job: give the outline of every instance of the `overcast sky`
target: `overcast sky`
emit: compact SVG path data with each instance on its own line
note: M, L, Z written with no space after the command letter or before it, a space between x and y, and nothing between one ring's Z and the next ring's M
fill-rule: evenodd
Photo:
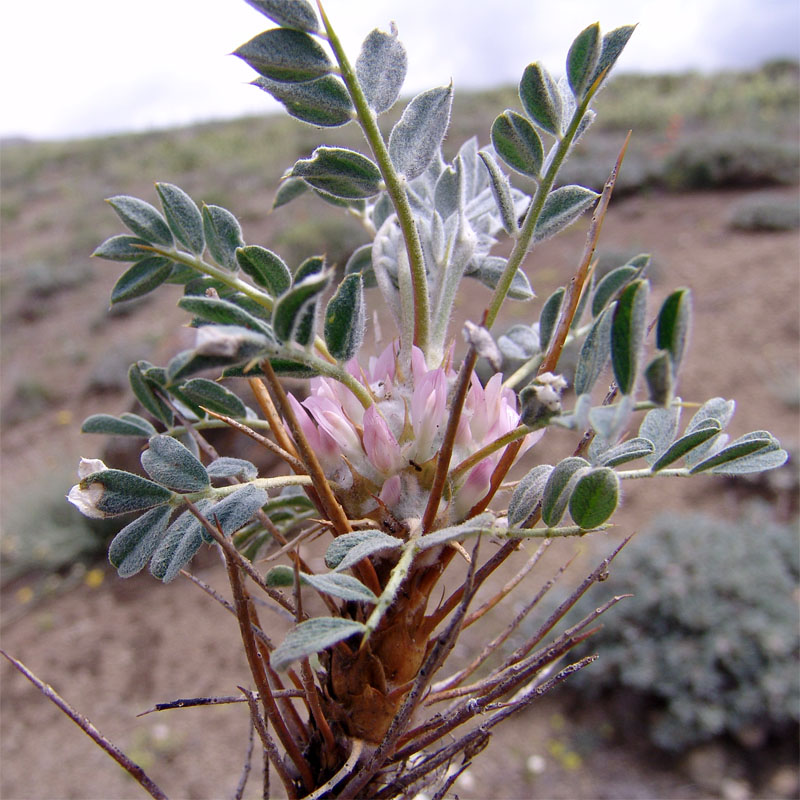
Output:
M0 137L69 138L169 126L273 110L278 107L266 94L247 84L255 75L242 61L226 54L272 24L242 0L137 0L133 4L106 0L37 0L4 3L0 18ZM709 70L754 66L773 56L800 57L800 2L792 0L523 0L326 0L325 9L354 59L364 36L376 26L385 30L393 19L409 54L408 93L455 80L456 89L516 82L528 62L539 60L558 75L571 40L584 26L598 20L604 30L632 22L640 24L619 63L618 70L658 71Z

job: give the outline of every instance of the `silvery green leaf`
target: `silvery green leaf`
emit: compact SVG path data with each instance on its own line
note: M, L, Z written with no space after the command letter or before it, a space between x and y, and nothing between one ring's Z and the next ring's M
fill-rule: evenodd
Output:
M719 435L720 431L719 421L709 419L704 426L684 435L678 439L652 464L651 471L657 472L684 457L691 451Z
M589 411L589 421L593 429L605 440L610 444L615 443L628 426L635 404L632 395L624 395L618 402L612 405L595 407Z
M504 334L497 339L498 347L505 358L511 361L519 361L528 360L541 351L538 333L532 326L524 325L515 325Z
M245 405L238 396L217 382L202 378L195 378L188 381L181 386L181 393L186 396L194 403L218 413L233 417L245 417L247 412Z
M341 148L318 147L309 159L304 159L296 162L292 170L292 176L302 178L311 186L339 198L352 199L371 197L380 192L382 187L382 178L378 167L368 158L352 150Z
M172 358L167 366L168 379L171 383L206 370L217 367L246 363L274 354L275 342L273 338L242 327L231 325L220 326L206 325L198 329L196 346L194 350L183 351Z
M681 406L676 404L669 408L658 408L650 410L645 416L638 431L638 436L650 440L654 446L653 454L645 457L651 467L671 445L677 433L681 412Z
M451 542L458 541L474 535L483 533L493 525L495 518L492 513L486 512L461 523L436 530L432 533L421 536L416 541L416 550L420 552Z
M434 194L434 203L435 209L442 220L447 220L450 216L458 211L459 203L459 175L453 167L447 166L441 173L437 179Z
M693 474L701 472L717 467L722 467L738 460L763 452L772 452L780 450L779 444L773 435L766 431L755 431L738 438L711 456L694 465L689 472Z
M242 235L241 227L236 217L224 208L214 205L204 205L202 210L203 226L209 253L219 265L234 272L238 267L236 256L236 250L245 244Z
M145 419L137 415L128 413L117 417L106 414L97 414L87 417L82 424L81 432L109 435L140 436L145 436L149 437L156 433L155 428Z
M590 86L597 80L604 71L606 71L606 76L621 54L629 39L635 29L636 25L629 25L620 27L611 31L603 37L600 57L591 78L588 82Z
M167 503L172 499L173 493L167 489L140 476L121 470L108 469L88 476L80 482L81 489L89 489L93 486L101 487L95 504L97 509L104 515L113 516L130 512L141 511Z
M173 422L173 413L165 401L156 394L152 381L143 374L142 365L147 362L139 362L129 367L128 377L132 392L144 409L166 425L171 426Z
M575 372L574 383L575 390L578 395L590 392L608 362L611 349L611 325L614 311L614 307L610 306L603 311L593 324L581 348Z
M620 390L625 396L633 392L636 380L646 328L646 317L648 285L645 280L639 279L628 285L622 292L614 309L611 333L611 352L613 371Z
M304 32L288 28L277 28L268 30L256 36L235 50L233 54L242 59L263 77L277 81L294 83L309 81L332 72L333 66L322 46L310 36Z
M106 240L94 250L91 256L113 261L128 262L138 261L147 255L147 248L151 246L146 240L137 237L128 235L117 235Z
M517 234L518 226L510 182L505 174L501 170L495 159L489 152L484 150L479 155L487 169L490 179L490 184L504 230L511 235Z
M545 302L540 313L539 326L539 336L541 349L545 351L549 344L559 318L561 307L565 293L565 287L560 287L551 294Z
M496 288L507 263L507 259L494 256L490 256L481 260L478 270L474 273L470 273L470 277L475 277L490 289ZM507 297L511 299L525 301L532 299L535 295L528 279L522 269L518 268L512 280Z
M315 368L301 362L286 358L269 356L268 359L276 375L280 377L290 377L302 379L306 379L317 376L318 372ZM255 364L251 363L228 366L223 369L222 378L234 378L263 376L264 372L259 363Z
M148 449L141 454L142 466L151 478L162 485L177 491L190 492L201 491L210 485L206 470L197 458L183 445L171 436L158 434L150 437Z
M151 243L170 246L174 243L173 235L166 221L158 211L150 204L137 198L128 196L116 196L106 200L114 209L124 224L138 237Z
M550 193L545 201L544 206L535 227L534 242L542 241L556 234L573 223L588 209L593 205L599 196L596 192L578 185L571 185L561 187Z
M322 274L325 266L325 260L324 256L311 256L303 261L298 267L293 277L293 285L297 285L304 281L309 277Z
M358 579L349 575L339 573L317 574L310 574L299 572L299 579L301 584L310 586L320 592L349 601L376 603L378 599L376 595ZM279 587L286 587L293 586L295 581L294 569L287 565L278 565L270 570L265 577L265 581L268 586Z
M168 225L178 242L185 246L188 250L197 255L201 255L205 247L205 242L201 212L189 195L177 186L167 183L156 183L156 189L159 195Z
M249 329L265 336L272 336L268 323L254 316L229 299L224 299L216 297L196 296L191 295L182 297L178 302L178 306L184 310L207 322L222 325L234 325Z
M152 256L143 259L132 265L117 281L111 292L111 305L141 297L154 290L168 279L172 271L172 262L168 259L158 256Z
M391 34L374 29L365 39L355 65L356 76L370 107L377 115L390 109L399 96L406 75L407 59L405 48L397 37L397 31L392 24Z
M728 401L718 397L709 400L694 414L686 427L686 434L707 426L710 420L718 422L722 430L726 428L732 417L735 409L735 400ZM686 464L690 467L698 463L718 450L726 443L727 437L720 436L697 448L689 453L686 457Z
M561 96L555 83L547 70L538 62L526 67L519 85L519 95L525 112L533 123L545 131L556 136L560 135L561 129L562 105Z
M579 475L584 473L590 466L588 461L579 457L568 457L554 467L548 478L543 491L541 516L544 523L549 527L553 527L557 525L566 510L571 491Z
M650 440L642 437L636 437L625 441L598 454L596 458L596 463L601 466L614 467L641 458L645 458L654 453L654 445Z
M281 644L270 655L270 664L274 670L284 670L294 661L322 651L357 634L364 634L367 629L363 623L338 617L317 617L305 621L290 630Z
M406 107L400 119L393 128L390 134L388 147L390 156L395 169L409 181L421 175L438 153L449 124L453 93L452 85L428 90L416 96Z
M318 33L320 29L318 20L312 5L306 0L245 0L248 4L279 25L286 28L293 28L310 33Z
M491 131L492 144L499 157L510 167L521 174L535 178L539 177L544 158L543 146L540 138L535 129L527 119L512 110L507 110L494 120Z
M265 491L250 484L246 484L221 500L205 512L204 516L222 531L225 536L230 536L245 525L268 501L268 495Z
M618 504L620 483L619 478L613 470L607 467L598 467L590 470L578 478L570 495L569 502L569 511L575 523L585 530L596 528L606 522L612 515Z
M550 464L541 464L529 471L518 484L513 493L508 508L508 522L510 527L519 527L532 515L542 499L545 486L553 468Z
M613 300L615 296L639 274L640 270L630 265L624 265L609 272L598 282L593 295L591 312L593 317L597 317L608 304Z
M130 577L143 569L155 551L167 527L172 510L169 506L160 506L150 510L120 530L110 544L108 554L109 561L117 570L119 577L124 578Z
M231 457L220 457L211 462L206 468L209 478L216 479L234 477L239 477L246 481L254 480L258 474L258 470L254 464L247 460Z
M659 313L656 334L656 345L659 349L668 351L674 372L680 363L685 349L688 337L691 313L691 294L689 289L678 289L670 295L664 302Z
M325 75L319 78L301 83L286 83L260 76L251 83L266 92L281 103L289 114L297 119L312 125L322 127L340 127L353 120L354 108L344 83L339 78L332 75ZM276 197L276 207L281 204Z
M203 544L204 539L202 526L199 521L189 510L178 516L167 529L157 546L150 561L150 574L166 583L174 579L179 573L190 561ZM200 512L204 513L211 504L206 500L202 500L195 505Z
M238 248L235 253L238 264L244 273L251 277L256 284L267 289L273 297L279 296L287 290L291 284L292 277L289 268L281 258L273 252L257 245L253 245Z
M353 566L368 556L381 552L401 548L404 540L389 535L377 530L366 530L341 535L332 541L325 554L325 562L327 566L340 572Z
M762 472L783 466L787 461L789 457L786 451L779 447L775 449L765 448L747 456L743 456L711 468L710 472L715 475L734 476Z
M584 29L573 42L567 55L567 77L571 88L576 98L581 100L586 90L590 87L590 80L595 71L600 57L601 49L600 26L596 23Z
M339 361L347 361L356 355L363 341L366 328L366 309L364 300L363 283L361 275L358 273L345 276L326 307L324 319L324 338L330 354Z
M364 288L375 288L377 284L372 266L372 244L365 244L355 250L348 260L344 270L345 275L360 274L363 280Z
M274 200L272 208L274 210L290 202L297 197L309 190L308 184L300 178L293 178L289 177L283 179L279 187Z
M649 400L656 405L668 406L672 397L674 384L672 364L669 353L661 350L650 362L644 370L644 376L648 389Z
M297 339L299 331L301 339L304 331L297 329L307 320L308 304L316 300L328 285L329 277L328 273L320 273L303 279L278 299L273 309L273 318L272 322L274 331L279 340L285 342Z

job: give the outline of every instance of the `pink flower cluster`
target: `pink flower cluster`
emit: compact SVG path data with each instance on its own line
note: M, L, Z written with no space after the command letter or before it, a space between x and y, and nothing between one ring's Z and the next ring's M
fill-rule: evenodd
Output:
M441 446L449 413L449 398L457 374L448 366L428 370L422 351L413 347L409 374L403 374L397 359L397 344L392 344L377 357L371 357L365 370L354 360L347 364L348 371L369 389L376 401L365 410L354 394L339 382L322 376L311 380L309 396L301 403L290 394L290 400L303 432L317 454L327 477L335 484L339 498L352 516L365 516L377 507L376 497L400 520L419 518L424 510L437 454ZM496 374L483 386L474 374L457 431L451 468L520 424L514 392L502 386L502 375ZM502 449L481 460L453 486L451 496L440 508L441 524L451 524L463 520L470 509L488 491L491 475L502 453ZM527 436L523 448L529 447L541 437L541 431Z

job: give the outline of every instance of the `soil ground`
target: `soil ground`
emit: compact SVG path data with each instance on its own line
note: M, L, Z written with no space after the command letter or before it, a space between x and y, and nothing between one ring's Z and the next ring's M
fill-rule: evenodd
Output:
M241 704L135 716L155 703L183 697L233 694L250 679L239 648L236 621L186 580L164 586L145 575L121 582L109 568L74 588L55 588L29 603L33 578L11 584L3 591L2 647L51 684L106 735L144 766L170 797L210 800L233 795L246 749L247 713ZM686 398L736 397L738 405L731 431L737 435L766 426L791 448L798 446L797 392L800 291L800 251L797 233L754 234L731 231L727 215L744 192L713 193L635 196L613 204L601 238L601 252L652 252L655 293L661 297L677 285L693 288L696 323L680 393ZM4 339L3 393L6 405L11 387L35 364L45 365L58 401L30 419L24 413L3 431L3 503L13 502L19 490L99 452L99 441L78 435L78 421L90 413L127 411L129 400L122 392L99 396L85 387L102 351L150 341L151 358L163 362L181 343L163 333L183 323L171 296L149 300L142 314L159 326L143 335L139 313L102 320L98 314L116 277L112 268L98 275L90 298L67 291L46 300L46 314L24 307L23 295L7 297ZM489 748L453 789L460 798L606 798L797 797L796 765L768 753L764 783L753 786L724 752L721 777L712 789L693 771L643 747L622 746L600 708L572 712L557 691L498 729ZM2 736L0 740L0 796L6 800L121 800L143 796L138 786L5 662L2 666ZM654 513L687 505L733 516L738 512L735 497L704 478L690 482L651 481L630 488L613 533L581 546L586 562L611 549L623 535L642 528ZM540 298L566 280L581 251L584 229L579 226L538 251L527 269ZM87 359L64 359L65 329L80 339L90 321L93 325ZM195 563L196 574L223 591L225 574L210 554ZM463 659L485 640L477 630L462 640L452 659ZM550 436L545 449L563 453L570 443L565 434ZM566 560L577 547L566 542L554 557ZM258 776L253 776L245 797L259 797ZM476 295L465 300L465 313L484 300ZM798 196L795 188L777 192L785 198ZM524 320L522 305L510 323Z

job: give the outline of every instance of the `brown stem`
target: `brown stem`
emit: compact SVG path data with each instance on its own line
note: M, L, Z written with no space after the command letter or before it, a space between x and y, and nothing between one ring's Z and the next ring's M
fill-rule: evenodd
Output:
M292 778L283 762L280 752L268 732L264 720L259 711L255 695L243 687L239 687L246 697L254 726L260 737L265 755L265 762L264 766L265 780L269 773L269 764L275 766L276 771L283 784L289 800L295 800L298 796Z
M168 800L167 796L149 777L144 770L109 740L91 723L89 719L74 709L50 686L42 681L21 662L10 656L4 651L0 650L0 654L4 657L42 693L45 697L51 701L78 726L103 750L121 766L154 798L158 800Z
M286 420L299 452L300 456L328 519L333 525L337 535L352 532L352 527L343 508L334 495L325 476L316 454L303 433L281 383L277 378L269 361L265 359L262 363L262 367L277 401L277 405ZM377 596L381 594L381 586L373 565L367 558L354 567L359 577Z
M289 732L279 710L268 681L264 662L252 634L249 605L249 598L241 580L238 564L228 556L227 551L223 551L225 555L228 574L240 628L240 632L251 673L259 693L265 713L275 730L289 757L297 769L304 785L309 791L313 786L313 777L311 771L296 742ZM279 766L275 759L271 758L277 771ZM277 761L282 768L282 759L278 758Z
M555 371L566 339L574 318L589 270L619 171L631 136L629 132L623 145L592 216L581 261L578 269L569 284L557 327L552 337L546 354L538 370L538 374Z
M287 436L280 417L264 384L260 378L250 378L248 381L250 387L272 431L279 446L287 453L297 456L297 451L291 439Z
M427 503L422 519L422 530L423 534L428 532L434 523L444 489L448 473L457 430L474 367L477 361L477 352L471 345L460 369L441 448L438 455L434 477Z

